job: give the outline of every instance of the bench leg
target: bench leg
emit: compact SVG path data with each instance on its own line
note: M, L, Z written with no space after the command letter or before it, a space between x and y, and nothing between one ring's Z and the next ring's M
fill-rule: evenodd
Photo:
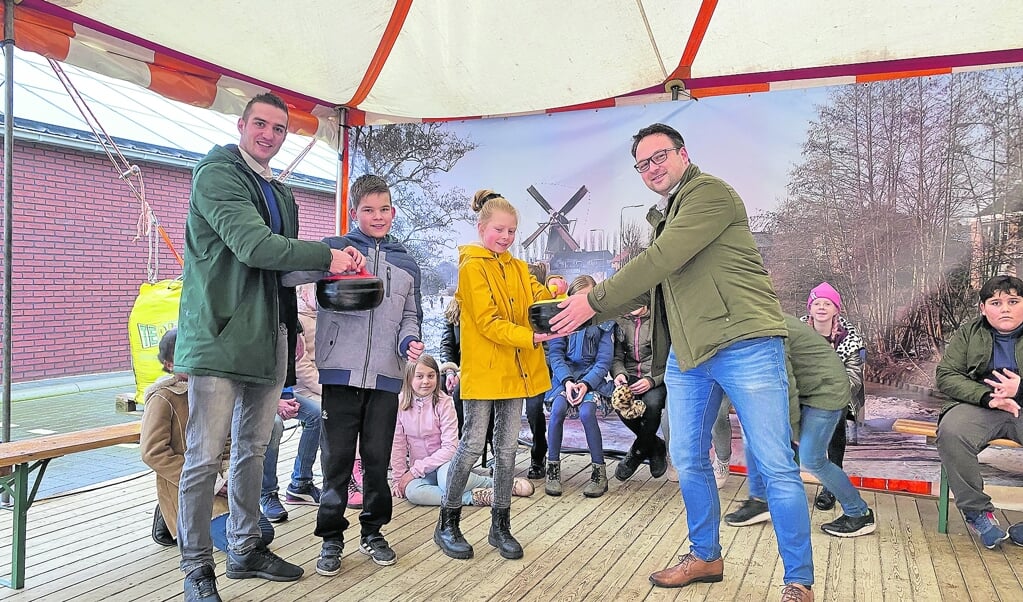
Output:
M38 460L35 464L22 463L14 466L12 474L3 477L0 481L0 485L5 493L9 493L13 497L11 580L0 579L0 585L15 589L24 589L26 562L27 530L27 514L29 509L34 501L42 478L50 459ZM34 483L30 490L29 479L33 471L37 471Z
M942 534L946 534L947 530L949 506L949 490L946 470L943 465L940 470L939 494L938 509L938 532Z
M11 561L11 571L10 580L0 579L0 584L15 589L24 589L26 553L26 546L27 510L31 503L29 496L29 475L31 470L28 464L20 464L13 467L12 474L4 478L3 488L5 492L10 494L13 499L13 507Z

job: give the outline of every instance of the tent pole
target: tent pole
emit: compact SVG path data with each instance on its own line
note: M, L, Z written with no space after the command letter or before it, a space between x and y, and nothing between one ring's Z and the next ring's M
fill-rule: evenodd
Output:
M4 295L3 320L3 368L2 427L0 427L0 440L6 442L10 440L11 406L12 316L12 261L13 241L12 237L13 215L13 172L14 126L13 106L14 82L13 74L14 64L14 0L4 0L4 38L2 42L5 60L4 99L4 154L3 158L4 174L4 271L3 279ZM2 503L9 504L9 494L5 491L3 495Z
M335 196L335 235L341 235L348 230L348 195L350 167L348 113L347 109L343 107L339 109L339 160Z

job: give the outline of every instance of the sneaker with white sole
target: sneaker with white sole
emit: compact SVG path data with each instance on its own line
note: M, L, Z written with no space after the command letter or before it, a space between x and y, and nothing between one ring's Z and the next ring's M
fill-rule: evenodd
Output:
M321 491L316 485L311 482L303 486L289 485L286 491L285 502L290 505L319 505L320 501Z
M288 512L284 507L280 501L277 491L272 492L261 496L260 503L261 508L268 521L275 523L286 521L288 518Z
M873 511L868 509L867 514L862 516L855 517L844 514L834 521L827 523L821 525L821 530L826 533L833 536L846 538L855 537L872 533L876 528Z
M750 498L743 501L737 510L724 516L724 521L731 526L747 526L771 520L770 514L767 502L754 498Z
M1007 532L1012 543L1018 546L1023 546L1023 522L1012 525L1007 531Z
M322 576L335 576L341 571L341 556L343 549L343 542L336 540L325 540L322 545L320 555L317 561L315 571Z
M997 520L992 512L988 511L975 514L964 514L967 524L971 530L979 536L982 544L988 549L994 549L1000 546L1002 542L1009 538L1009 534L1001 529Z
M361 537L360 546L360 552L369 556L377 564L383 566L387 566L395 564L396 560L396 555L382 535L377 533Z

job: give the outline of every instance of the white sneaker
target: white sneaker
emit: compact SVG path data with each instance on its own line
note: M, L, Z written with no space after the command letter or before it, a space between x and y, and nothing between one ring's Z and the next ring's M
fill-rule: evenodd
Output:
M712 461L713 470L717 488L721 489L724 485L729 475L729 462L718 459L715 454Z

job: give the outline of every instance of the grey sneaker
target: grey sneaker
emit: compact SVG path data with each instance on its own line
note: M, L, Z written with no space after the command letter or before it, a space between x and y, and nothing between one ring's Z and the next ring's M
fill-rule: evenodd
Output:
M334 540L325 540L322 545L320 556L316 564L316 572L321 575L330 577L338 574L341 569L341 554L343 550L343 542Z
M369 556L377 564L383 566L387 566L395 564L396 560L396 556L393 550L389 546L384 537L378 533L361 537L360 548L360 552Z
M876 528L873 511L868 509L867 515L855 517L844 514L834 521L827 523L821 525L821 530L826 533L833 536L849 538L868 534L874 532Z
M739 509L724 516L724 521L731 526L746 526L771 520L767 502L754 498L749 498L741 503Z
M184 581L184 598L185 602L223 602L217 590L215 573L212 567L204 565L189 572Z

